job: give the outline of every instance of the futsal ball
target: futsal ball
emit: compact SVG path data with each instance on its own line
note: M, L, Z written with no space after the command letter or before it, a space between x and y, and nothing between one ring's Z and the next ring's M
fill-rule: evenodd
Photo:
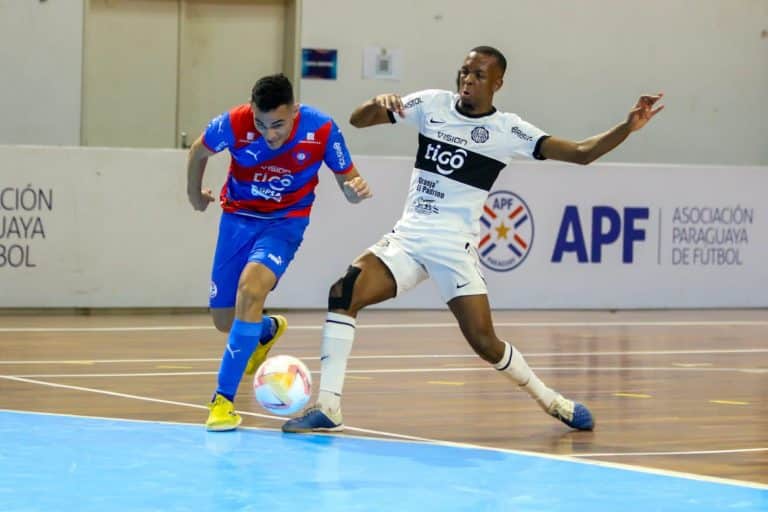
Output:
M254 394L257 401L263 408L272 413L286 416L296 413L306 406L311 396L311 375L308 369L302 361L295 357L287 355L278 355L266 359L257 370L254 379Z

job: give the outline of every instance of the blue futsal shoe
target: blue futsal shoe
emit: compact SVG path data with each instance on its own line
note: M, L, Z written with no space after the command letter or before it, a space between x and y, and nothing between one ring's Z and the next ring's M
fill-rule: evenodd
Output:
M562 395L558 395L548 409L547 413L558 419L571 428L579 430L593 430L594 426L594 420L592 414L586 406L578 402L566 399Z
M339 432L344 430L342 415L340 409L333 412L322 409L318 404L305 411L302 416L289 420L282 425L282 431L286 433L328 432Z

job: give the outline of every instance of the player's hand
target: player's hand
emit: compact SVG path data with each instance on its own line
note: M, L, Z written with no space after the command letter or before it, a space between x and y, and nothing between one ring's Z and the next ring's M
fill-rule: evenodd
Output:
M212 192L212 190L208 188L200 190L198 193L192 192L188 192L188 197L189 201L193 207L197 211L205 211L209 204L215 201L216 199Z
M658 113L665 107L663 105L653 108L656 103L664 96L661 92L656 95L644 95L639 98L636 104L629 114L627 120L630 131L636 131L640 129Z
M368 198L372 197L372 193L368 184L365 179L360 176L357 176L344 182L345 194L350 201L356 203Z
M401 117L405 118L404 108L401 97L396 94L388 93L376 96L373 100L374 104L385 108L389 111L397 114Z

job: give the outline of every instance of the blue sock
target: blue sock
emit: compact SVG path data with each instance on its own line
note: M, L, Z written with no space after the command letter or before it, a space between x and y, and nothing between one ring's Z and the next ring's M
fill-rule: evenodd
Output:
M276 324L271 317L265 315L262 320L261 324L261 328L260 343L263 344L270 340L273 336L273 329L276 330Z
M226 348L223 355L218 376L218 385L216 393L223 395L229 400L233 401L248 361L259 341L262 328L262 322L247 322L235 319L230 330Z

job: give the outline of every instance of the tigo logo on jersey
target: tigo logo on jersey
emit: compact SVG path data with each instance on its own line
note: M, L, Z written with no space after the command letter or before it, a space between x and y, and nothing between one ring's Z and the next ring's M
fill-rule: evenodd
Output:
M490 194L483 208L483 214L480 219L482 226L481 236L478 248L481 263L488 269L502 272L514 269L524 261L531 249L534 235L534 227L532 214L524 200L513 192L505 191L497 191Z
M434 146L429 142L425 152L424 158L436 162L436 169L440 174L449 175L464 165L468 153L464 150L459 148L454 151L450 149L442 150L442 146L438 144ZM441 167L441 165L449 167L447 168Z

